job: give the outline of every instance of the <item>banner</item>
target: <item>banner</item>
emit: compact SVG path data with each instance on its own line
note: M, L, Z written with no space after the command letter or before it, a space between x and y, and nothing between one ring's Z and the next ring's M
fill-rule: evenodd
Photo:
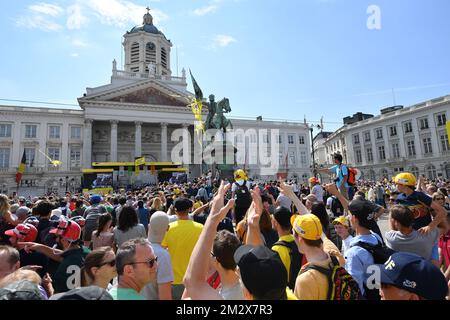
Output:
M447 134L450 139L450 121L449 119L446 123Z
M145 164L145 157L139 157L141 158L136 158L135 161L135 166L140 166Z

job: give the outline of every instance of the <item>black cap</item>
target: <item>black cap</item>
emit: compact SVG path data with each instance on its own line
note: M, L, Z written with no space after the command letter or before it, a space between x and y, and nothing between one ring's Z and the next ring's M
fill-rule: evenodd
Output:
M377 224L375 220L375 216L376 212L381 207L367 200L359 198L357 198L349 203L348 208L352 215L357 217L360 225L370 230L377 228Z
M442 272L430 262L423 258L415 254L404 252L399 252L392 255L385 264L376 265L380 268L381 279L381 283L391 285L416 294L423 299L432 300L444 300L448 292L447 282Z
M291 226L291 222L292 212L288 209L282 206L280 206L276 208L273 214L274 219L284 228L290 228Z
M257 246L243 245L238 248L234 255L234 260L239 267L242 281L245 286L250 293L258 297L264 296L269 292L280 291L280 296L285 292L288 281L287 271L282 262L278 254L265 246Z
M180 197L182 198L177 198L174 202L174 208L178 211L184 211L188 210L193 206L192 201L186 198Z
M113 300L112 296L108 292L108 291L102 288L95 286L84 287L76 288L66 292L53 295L49 300Z

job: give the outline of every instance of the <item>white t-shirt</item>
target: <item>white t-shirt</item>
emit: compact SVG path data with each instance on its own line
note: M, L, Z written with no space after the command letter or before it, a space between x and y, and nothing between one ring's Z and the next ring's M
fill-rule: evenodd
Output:
M159 300L158 284L162 284L166 283L173 282L174 278L172 267L172 263L171 258L169 252L158 243L152 243L151 245L155 255L158 257L158 265L156 281L153 281L149 283L141 290L140 294L144 296L148 300Z
M236 191L238 186L237 183L233 183L232 186L232 192L235 192ZM250 189L252 185L253 184L249 181L246 181L246 185L249 190L250 190Z
M351 240L353 239L353 236L351 235L349 235L346 239L342 241L342 247L341 251L344 255L348 249L349 249Z
M322 187L320 185L316 185L312 188L311 193L311 194L315 195L317 199L318 202L323 202L323 196L324 192Z

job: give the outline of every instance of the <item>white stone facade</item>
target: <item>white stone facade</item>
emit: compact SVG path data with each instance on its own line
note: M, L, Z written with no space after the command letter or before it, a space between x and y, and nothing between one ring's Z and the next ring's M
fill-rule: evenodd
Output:
M439 178L450 179L450 149L445 125L450 116L450 95L420 103L415 105L344 126L331 135L325 142L326 153L328 154L328 164L332 163L331 155L335 152L340 152L344 157L344 161L358 168L362 171L364 179L373 180L385 177L390 178L400 171L409 171L417 175L422 174L432 179Z

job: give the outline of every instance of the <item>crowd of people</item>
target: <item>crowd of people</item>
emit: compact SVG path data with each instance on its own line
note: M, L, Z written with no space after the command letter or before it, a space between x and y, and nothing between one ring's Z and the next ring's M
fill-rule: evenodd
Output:
M63 197L53 195L30 198L0 195L0 299L60 300L66 299L163 300L197 299L254 300L438 300L449 299L450 275L450 181L432 181L406 172L400 173L391 180L348 182L349 171L336 154L336 166L320 170L322 174L333 174L334 182L326 183L315 176L310 178L307 184L299 184L295 181L251 181L243 170L237 170L231 183L204 177L182 184L166 182L136 190L119 190L106 196L68 193ZM376 222L384 215L389 217L390 230L383 234Z

